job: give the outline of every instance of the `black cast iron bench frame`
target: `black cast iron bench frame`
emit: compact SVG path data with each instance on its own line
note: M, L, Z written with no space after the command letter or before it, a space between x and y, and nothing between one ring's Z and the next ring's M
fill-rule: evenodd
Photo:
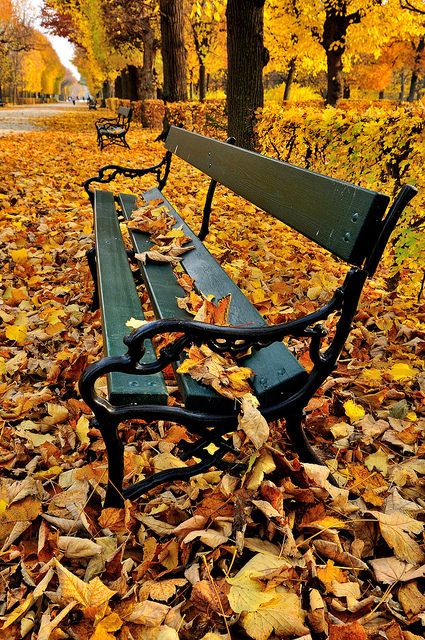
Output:
M237 427L238 407L184 375L178 377L186 406L167 406L166 388L161 386L161 370L182 360L184 349L193 344L205 344L218 353L228 353L237 358L251 348L253 354L242 362L256 370L256 361L265 378L254 379L261 412L267 420L285 419L287 433L295 450L303 461L322 462L308 441L302 426L306 405L334 368L348 336L365 281L374 274L389 238L406 205L416 193L415 187L408 185L402 187L384 216L390 201L388 196L337 180L238 148L230 138L225 144L172 126L165 142L167 153L157 165L142 170L110 165L101 168L97 176L86 181L85 186L94 208L97 247L89 252L89 262L95 284L95 298L100 301L104 331L104 358L88 367L80 379L80 394L95 414L95 424L101 431L107 450L109 478L105 506L121 506L124 498L134 499L160 484L188 478L212 467L228 469L227 454L237 454L225 436ZM188 253L182 263L186 270L195 269L202 284L205 273L219 268L201 241L207 235L213 197L217 181L316 242L350 265L344 281L328 302L314 312L290 322L267 326L261 318L252 323L250 310L244 312L250 320L244 326L238 314L247 300L223 271L218 277L218 291L204 290L204 294L215 293L219 298L227 289L234 297L232 326L216 326L193 321L185 312L176 308L174 317L167 316L167 306L176 307L170 265L139 265L158 318L126 336L125 326L118 337L108 329L108 323L116 329L112 315L132 297L134 304L123 311L120 322L134 311L137 295L127 256L120 233L116 205L127 219L136 205L136 197L126 194L115 196L107 191L91 189L95 183L108 184L118 175L134 178L153 173L159 186L143 194L146 201L161 198L186 234L192 234L195 250ZM123 445L118 432L120 422L140 417L147 421L165 420L182 424L198 439L194 443L181 442L181 460L199 459L189 466L162 471L123 489ZM198 239L190 230L161 192L167 182L172 154L179 156L211 177ZM280 341L289 336L310 338L309 354L314 367L308 374ZM177 332L180 336L156 355L150 342L156 335ZM151 243L146 234L134 231L131 235L137 252L148 249ZM95 390L95 382L106 373L108 377L108 397L100 397ZM328 336L322 323L333 313L339 314L332 337ZM119 261L107 272L111 255ZM210 442L218 447L214 454L206 450ZM161 303L161 286L169 287ZM119 274L115 289L111 282ZM120 295L123 302L115 304Z
M126 135L130 126L132 118L132 108L120 106L115 118L100 118L95 122L95 126L97 134L97 141L98 145L101 150L106 146L113 144L130 148L126 140Z

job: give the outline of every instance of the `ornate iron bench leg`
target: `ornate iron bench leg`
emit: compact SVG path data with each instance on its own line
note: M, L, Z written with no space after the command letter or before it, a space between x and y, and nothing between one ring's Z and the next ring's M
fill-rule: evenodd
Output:
M118 426L120 421L114 420L108 414L95 417L92 422L94 426L100 430L106 447L108 462L108 483L104 507L122 507L124 503L123 490L124 462L124 446L118 434Z
M302 461L322 465L324 464L323 460L318 455L310 444L305 434L302 424L305 415L304 411L296 411L290 414L285 417L286 423L286 431L296 452Z

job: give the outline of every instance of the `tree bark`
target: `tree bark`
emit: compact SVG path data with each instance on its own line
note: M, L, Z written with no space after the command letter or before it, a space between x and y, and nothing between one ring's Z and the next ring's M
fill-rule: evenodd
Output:
M186 52L184 44L184 5L183 0L160 0L160 11L161 15L160 19L161 29L161 50L163 61L164 82L163 91L163 96L164 100L170 102L183 101L187 101L187 73Z
M226 9L227 23L228 78L227 87L228 135L236 138L236 144L250 150L254 149L254 136L255 114L256 109L263 106L264 100L264 94L262 72L264 66L268 61L268 53L263 44L263 22L264 0L228 0Z
M421 37L419 41L418 45L416 49L415 62L414 68L412 72L407 102L414 102L419 76L418 71L425 46L425 38Z
M284 94L283 99L284 101L289 100L292 86L295 74L296 63L296 59L295 57L290 60L290 62L288 68L287 78L285 84Z
M149 19L145 19L142 32L143 46L143 63L139 70L139 81L138 92L140 100L152 99L156 98L156 81L155 70L154 72L156 54L159 43L154 36L154 31L150 24Z
M399 100L400 102L404 101L405 97L405 73L404 69L402 69L400 75L400 87Z
M199 69L199 99L202 103L205 99L206 95L206 69L204 64L200 62Z
M351 14L347 15L347 0L340 0L336 5L334 1L325 0L325 9L326 15L321 43L325 50L327 59L327 90L326 103L332 106L336 106L337 102L343 95L344 86L342 57L345 51L346 45L345 39L348 27L351 24L360 22L361 17L358 11Z

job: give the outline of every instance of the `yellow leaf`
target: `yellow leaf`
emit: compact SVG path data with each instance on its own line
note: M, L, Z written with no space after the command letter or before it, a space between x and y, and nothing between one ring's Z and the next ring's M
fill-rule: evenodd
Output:
M325 567L317 567L317 575L320 581L325 585L327 590L330 591L332 590L332 582L336 581L340 583L347 582L347 579L346 575L340 568L336 567L333 560L328 560Z
M382 374L380 370L375 368L372 368L368 369L364 369L359 377L371 382L376 382L378 383L382 381Z
M85 417L81 416L77 422L76 427L76 433L78 438L82 444L89 444L90 442L88 435L89 427L90 429L90 424L89 420Z
M300 600L297 594L282 587L281 587L274 592L273 598L259 607L255 612L249 612L244 614L241 619L242 625L250 637L256 640L267 640L273 632L279 637L303 636L309 632L308 628L304 625L304 612L301 608Z
M371 471L375 469L382 472L385 477L388 472L388 456L382 448L379 448L376 452L366 457L364 461L367 468Z
M132 317L124 324L128 327L134 330L139 328L147 324L147 320L142 320L136 319Z
M136 624L142 624L151 627L160 626L171 607L160 603L159 603L146 600L146 601L134 604L131 611L128 615L123 616L126 621Z
M349 400L344 403L344 409L347 416L350 420L354 422L359 420L365 416L365 411L362 406L358 405L353 400Z
M11 249L10 254L13 260L16 264L22 264L28 261L28 255L27 251L24 247L23 249L12 250Z
M399 380L411 378L415 377L417 375L418 371L410 366L409 364L403 363L395 363L391 368L389 372L393 379L397 381Z
M80 605L86 609L88 613L87 617L94 619L103 605L107 604L109 600L116 592L110 589L97 577L87 583L76 576L63 566L55 559L55 565L57 569L62 599L66 602L77 601Z
M27 329L25 326L13 325L6 325L6 336L9 340L16 341L20 346L25 342L27 334Z
M35 478L50 479L55 477L62 473L62 467L58 465L54 465L46 470L42 470L34 473L33 476Z
M102 619L97 625L94 632L90 638L90 640L115 640L116 636L112 633L119 630L122 626L123 622L116 612L111 614Z

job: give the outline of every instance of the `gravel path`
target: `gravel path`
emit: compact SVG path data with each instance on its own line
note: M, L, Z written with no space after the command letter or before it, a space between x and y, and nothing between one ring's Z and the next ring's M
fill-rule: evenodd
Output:
M53 116L68 110L82 109L87 110L87 106L85 102L76 103L75 107L72 103L64 103L26 105L0 108L0 136L8 135L12 133L21 132L28 132L34 130L43 128L37 124L37 119Z

